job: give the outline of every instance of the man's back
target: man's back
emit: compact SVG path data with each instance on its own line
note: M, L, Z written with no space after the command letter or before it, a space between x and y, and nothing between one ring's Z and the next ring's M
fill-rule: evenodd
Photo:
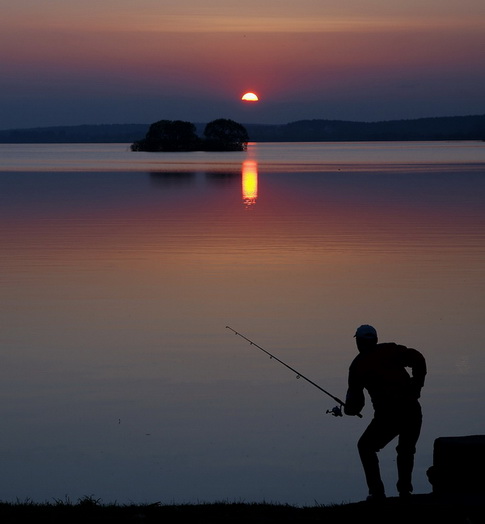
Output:
M368 391L375 409L394 409L402 403L419 398L419 391L423 385L426 372L426 365L424 357L417 350L393 343L380 343L359 353L351 364L349 371L349 388L346 401L347 411L353 412L357 409L361 410L365 402L363 392L364 388ZM411 368L412 376L406 371L406 367Z

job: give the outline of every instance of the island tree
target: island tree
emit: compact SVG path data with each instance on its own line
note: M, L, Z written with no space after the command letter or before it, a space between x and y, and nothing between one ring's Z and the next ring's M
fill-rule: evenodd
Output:
M167 120L161 120L150 125L149 129L144 139L134 142L131 146L131 151L164 152L203 151L246 151L249 136L244 126L229 119L218 119L208 123L205 127L203 140L196 135L196 127L193 123L177 120L173 121Z
M215 151L241 151L246 150L249 139L247 131L244 126L230 119L217 119L207 124L204 131L205 143L205 149Z
M161 120L150 125L149 129L144 139L133 143L131 147L132 151L147 151L151 152L172 151L192 151L200 148L200 140L196 133L196 126L190 122L178 120L173 121L167 120Z

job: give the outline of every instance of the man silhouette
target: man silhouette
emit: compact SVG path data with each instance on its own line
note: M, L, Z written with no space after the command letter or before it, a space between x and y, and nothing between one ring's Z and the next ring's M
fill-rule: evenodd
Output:
M355 333L356 342L359 353L350 365L348 379L348 389L344 409L345 415L358 415L365 404L364 388L368 392L374 409L374 417L360 438L357 445L369 492L368 501L377 501L385 499L385 489L381 477L377 453L398 436L397 455L397 465L398 475L397 488L400 497L409 497L413 490L412 475L416 445L421 431L422 413L419 400L427 371L425 357L417 350L393 343L378 343L377 331L371 325L361 325ZM411 375L407 372L406 367L411 368Z

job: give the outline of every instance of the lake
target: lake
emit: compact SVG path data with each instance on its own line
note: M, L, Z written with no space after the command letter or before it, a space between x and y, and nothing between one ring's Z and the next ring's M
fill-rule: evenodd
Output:
M422 399L424 422L416 456L414 484L416 494L433 490L426 477L436 437L484 434L485 396L485 350L481 348L485 300L485 142L394 142L388 143L253 143L242 153L132 153L128 144L0 145L0 235L1 455L0 500L39 502L93 497L107 503L271 502L300 505L328 504L361 500L368 495L355 443L373 415L367 400L362 419L328 415L335 401L230 330L230 326L337 397L345 398L348 366L356 354L354 331L363 322L375 325L382 341L394 341L423 351L429 367ZM379 454L388 495L396 495L395 442Z

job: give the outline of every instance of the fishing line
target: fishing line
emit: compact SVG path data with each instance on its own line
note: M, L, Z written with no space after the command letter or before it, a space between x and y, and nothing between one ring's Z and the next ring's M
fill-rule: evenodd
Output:
M226 329L228 329L238 336L242 338L269 356L270 358L275 360L296 374L297 379L301 378L305 380L312 385L336 401L339 405L335 407L331 410L327 410L327 412L335 416L342 416L341 407L345 407L345 403L343 401L326 390L283 361L262 347L231 327L226 325ZM362 417L362 415L360 414L357 416Z

